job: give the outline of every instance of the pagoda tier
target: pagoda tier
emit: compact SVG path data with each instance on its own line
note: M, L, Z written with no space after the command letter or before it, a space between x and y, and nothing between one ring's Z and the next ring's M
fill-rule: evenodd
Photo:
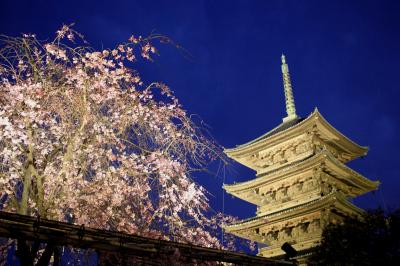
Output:
M368 148L360 146L346 137L329 124L322 116L316 108L306 119L298 118L284 122L274 129L260 137L247 143L231 149L225 149L224 152L230 157L236 161L254 170L258 173L266 172L303 159L315 153L315 148L319 146L323 146L333 154L341 162L345 163L358 157L366 155Z
M293 246L297 251L309 250L319 244L324 226L329 223L336 223L341 221L344 217L352 215L358 215L362 213L362 210L350 203L342 193L336 191L332 191L327 195L293 207L248 219L229 225L225 225L224 229L228 232L240 237L261 243L268 246L259 249L259 255L267 257L273 257L285 254L281 249L282 244L287 242Z
M323 149L305 159L265 173L259 174L255 179L231 185L224 185L224 189L230 194L243 200L259 206L257 213L266 213L290 207L312 199L318 198L328 193L334 188L349 197L355 197L376 189L380 182L369 180L351 169L334 157L330 151Z

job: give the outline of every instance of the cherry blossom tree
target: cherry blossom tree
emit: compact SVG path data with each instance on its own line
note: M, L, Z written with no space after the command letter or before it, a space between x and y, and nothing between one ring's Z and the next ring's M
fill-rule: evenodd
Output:
M196 125L167 86L159 82L144 84L135 68L138 60L151 60L158 53L152 43L156 41L171 42L167 38L154 34L146 38L131 36L128 42L118 45L115 49L98 51L84 45L80 46L75 43L83 43L80 35L69 26L63 26L51 42L40 42L34 34L15 38L2 36L0 54L0 204L5 211L80 224L90 227L114 230L151 237L192 243L210 247L221 248L221 243L210 231L220 220L207 214L210 208L205 189L193 180L193 172L206 167L208 162L223 157L219 146L212 141L201 127Z

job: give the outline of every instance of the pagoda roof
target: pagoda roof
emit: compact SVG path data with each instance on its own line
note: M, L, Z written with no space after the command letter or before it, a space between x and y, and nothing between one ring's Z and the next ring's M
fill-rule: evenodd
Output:
M322 197L287 209L281 210L271 213L242 220L229 225L223 225L223 228L228 232L236 235L240 237L249 238L249 233L252 240L259 241L261 237L255 233L255 229L259 228L266 225L270 226L277 225L282 222L290 222L290 220L303 217L303 216L310 215L329 206L340 212L349 213L357 215L361 214L364 211L348 201L343 194L337 191L332 191L332 192Z
M353 159L367 154L368 147L361 146L351 140L334 128L319 112L317 108L306 118L301 118L297 117L291 120L282 123L270 131L259 137L253 140L233 148L227 148L223 150L229 157L253 169L255 168L242 161L241 158L249 156L254 153L279 144L287 140L291 139L304 133L308 130L314 129L315 127L322 139L330 143L339 148L348 154L349 159Z
M257 178L242 182L228 185L224 184L223 188L230 194L234 196L262 207L262 196L252 197L255 189L265 186L268 186L287 178L313 169L317 166L321 167L322 163L326 173L327 172L332 176L349 186L353 188L354 195L350 196L357 196L376 189L380 183L379 181L372 181L348 167L337 159L327 150L323 150L315 155L307 158L268 172L259 174Z
M302 121L306 119L301 117L295 117L297 118L284 122L283 122L268 132L257 138L244 144L239 145L236 147L240 147L257 142L258 141L269 137L278 133L282 131L284 131L302 122Z

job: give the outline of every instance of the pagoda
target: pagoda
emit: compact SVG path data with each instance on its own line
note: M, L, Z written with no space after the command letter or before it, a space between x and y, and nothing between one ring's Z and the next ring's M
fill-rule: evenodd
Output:
M224 184L223 188L230 194L257 206L256 216L223 227L227 232L259 243L259 251L258 255L268 257L279 257L286 254L281 248L284 243L289 243L297 252L299 262L303 261L320 242L323 228L328 224L340 222L345 216L359 215L364 211L351 203L352 198L377 189L380 181L372 181L346 166L347 162L367 154L368 148L357 144L342 134L326 121L316 108L308 117L304 118L297 116L288 66L282 54L282 69L287 115L279 125L265 134L249 142L224 151L228 156L243 165L256 171L256 178L244 182L232 184Z

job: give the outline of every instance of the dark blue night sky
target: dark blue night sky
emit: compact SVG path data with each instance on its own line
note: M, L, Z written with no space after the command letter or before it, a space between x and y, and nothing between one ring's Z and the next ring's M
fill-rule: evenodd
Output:
M233 147L253 139L278 125L285 114L284 98L280 66L280 58L282 51L286 54L291 74L298 115L307 116L316 107L331 124L344 134L361 145L370 146L367 158L352 162L350 166L372 180L379 179L382 183L379 192L372 193L355 200L356 205L365 208L383 207L390 208L400 207L400 161L399 157L400 139L400 87L398 82L400 55L400 1L238 1L132 1L88 1L0 0L0 33L15 36L21 33L37 33L41 39L52 38L56 30L64 23L76 22L75 29L83 34L94 48L111 47L127 39L132 34L147 36L153 31L166 35L184 47L191 55L190 59L178 50L169 46L160 47L161 55L154 64L143 66L139 70L147 81L163 81L171 87L189 113L198 114L211 128L211 132L219 143L225 147ZM225 212L245 218L254 215L255 208L237 199L225 195ZM213 206L217 209L222 209L222 178L202 177L197 180L211 191ZM234 163L227 171L226 183L243 181L254 177L254 173Z

